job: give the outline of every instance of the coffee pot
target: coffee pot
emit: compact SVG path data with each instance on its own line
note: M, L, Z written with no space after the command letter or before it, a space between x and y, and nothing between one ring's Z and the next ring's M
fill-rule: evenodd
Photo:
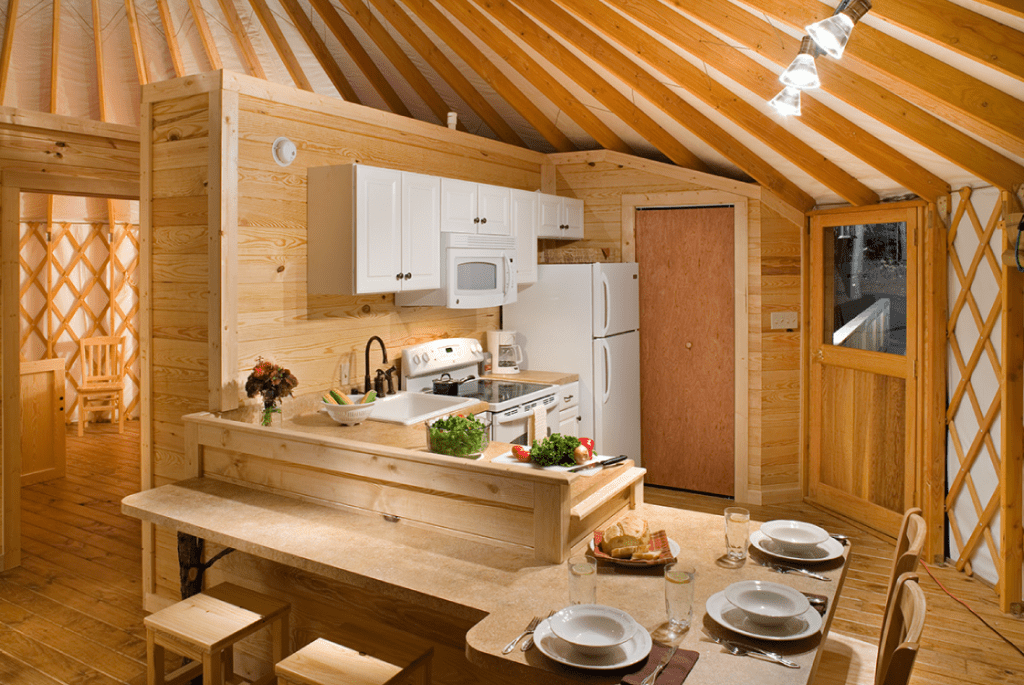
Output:
M510 374L519 373L523 358L522 350L519 345L515 344L515 331L511 330L487 331L487 347L492 356L492 373L499 374Z

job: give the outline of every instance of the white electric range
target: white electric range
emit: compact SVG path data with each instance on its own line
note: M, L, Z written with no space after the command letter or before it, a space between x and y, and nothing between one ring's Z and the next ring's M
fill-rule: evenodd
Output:
M474 339L451 338L427 342L402 350L402 377L404 389L410 392L433 392L433 383L446 373L456 380L474 376L458 386L459 397L473 398L487 403L488 410L476 415L483 422L490 425L490 440L514 444L530 445L530 416L539 405L546 408L547 435L552 434L559 424L557 386L530 382L478 378L484 356L480 342Z

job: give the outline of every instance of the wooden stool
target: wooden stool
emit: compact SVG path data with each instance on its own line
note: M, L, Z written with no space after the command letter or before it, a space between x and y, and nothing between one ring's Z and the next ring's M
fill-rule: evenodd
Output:
M225 582L146 617L148 664L147 671L148 685L175 685L188 682L202 672L204 685L218 685L242 680L233 674L233 645L269 624L272 632L273 663L281 661L287 654L289 603ZM194 661L169 674L164 673L165 649ZM256 683L273 683L274 675L270 674Z
M433 647L404 668L390 664L321 638L304 647L276 665L275 670L278 676L278 685L388 685L407 682L419 685L430 685ZM409 677L412 672L419 670L415 677Z

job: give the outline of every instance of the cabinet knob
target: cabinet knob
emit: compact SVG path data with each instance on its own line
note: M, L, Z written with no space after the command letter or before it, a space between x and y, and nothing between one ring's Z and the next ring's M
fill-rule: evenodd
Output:
M687 350L692 348L692 342L686 342L685 346Z
M480 223L482 224L486 224L487 222L487 220L485 216L484 218L480 219Z
M403 276L403 274L402 273L398 273L397 275L396 273L396 280L402 280Z
M475 218L474 219L474 224L478 224L480 223L480 219L481 218L477 217Z
M405 279L411 279L412 277L412 276L411 272L407 272L404 276Z

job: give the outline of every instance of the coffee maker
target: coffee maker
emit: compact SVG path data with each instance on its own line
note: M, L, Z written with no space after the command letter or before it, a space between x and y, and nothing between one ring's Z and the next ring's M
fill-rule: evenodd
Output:
M487 331L487 348L492 356L492 373L499 374L514 374L520 371L519 365L523 362L523 355L520 346L515 343L515 331L509 330Z

